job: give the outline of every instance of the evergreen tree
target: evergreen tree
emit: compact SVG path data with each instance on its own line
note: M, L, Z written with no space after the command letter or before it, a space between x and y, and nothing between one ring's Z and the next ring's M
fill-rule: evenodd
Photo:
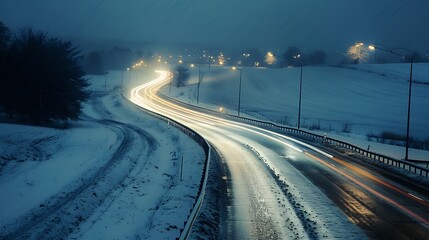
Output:
M9 114L9 116L12 116L10 110L11 108L10 103L11 91L9 82L9 78L7 77L8 63L6 58L7 54L8 46L10 38L10 32L8 28L0 21L0 111L1 109Z
M287 67L290 66L300 66L302 58L302 52L296 47L289 47L287 51L284 53L283 58L283 66ZM301 57L299 58L296 56L300 55Z
M83 78L84 74L79 64L80 52L69 42L65 42L55 38L50 38L45 34L41 32L36 32L31 29L27 29L22 31L14 37L7 54L7 60L9 65L7 85L11 96L8 110L10 115L15 114L21 116L24 120L28 119L38 123L47 121L53 119L60 119L64 120L77 118L81 111L81 103L87 99L89 95L84 88L89 86Z

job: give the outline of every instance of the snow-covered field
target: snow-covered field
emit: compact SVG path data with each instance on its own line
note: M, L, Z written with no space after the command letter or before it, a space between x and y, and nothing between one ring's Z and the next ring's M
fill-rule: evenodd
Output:
M409 64L362 64L337 67L326 66L320 67L307 66L303 68L302 89L301 127L355 144L366 149L369 144L371 150L400 159L404 158L404 147L390 145L369 141L367 135L372 134L378 135L384 132L390 132L404 136L406 132L408 94ZM242 68L241 112L243 115L293 126L297 126L299 91L300 67L282 69ZM217 110L222 107L228 114L237 114L239 81L240 71L225 67L212 66L210 70L205 66L201 66L203 78L200 86L199 101L200 106ZM429 63L416 63L413 72L414 78L412 97L410 136L422 141L429 141ZM171 96L192 104L196 104L198 72L198 68L193 68L191 72L191 77L188 86L180 88L172 87ZM411 159L422 159L429 160L429 151L411 149L410 154ZM164 87L164 94L169 95L168 89Z
M154 72L146 71L134 72L135 76L127 72L114 71L105 76L88 76L93 96L85 106L83 116L77 121L72 121L68 129L57 129L4 123L0 124L0 238L17 237L44 239L172 239L178 237L196 196L202 172L204 153L201 147L180 131L143 113L120 95L120 85L125 87L135 85L144 77L149 81ZM183 158L183 180L180 180L180 167Z

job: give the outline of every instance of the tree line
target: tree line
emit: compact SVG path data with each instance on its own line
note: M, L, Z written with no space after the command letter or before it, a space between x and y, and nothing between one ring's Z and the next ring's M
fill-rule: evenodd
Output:
M59 120L77 119L82 109L82 103L89 98L89 92L84 89L89 85L84 78L84 73L79 62L82 57L79 50L70 43L54 37L50 37L45 33L28 28L22 30L14 34L0 21L0 111L10 118L25 121L31 121L35 123L42 123Z

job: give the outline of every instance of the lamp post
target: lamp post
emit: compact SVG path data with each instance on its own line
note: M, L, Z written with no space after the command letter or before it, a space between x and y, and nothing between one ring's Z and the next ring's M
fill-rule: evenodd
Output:
M129 85L128 87L130 90L131 86L131 74L133 70L131 68L129 75L128 81L129 79L128 83L129 82L128 86ZM135 69L134 65L132 68Z
M130 74L130 68L128 68L130 67L126 68L128 75L129 83L130 81L130 76L131 72ZM122 83L123 85L123 82Z
M169 86L169 96L171 96L171 89L173 78L174 77L170 77ZM171 73L171 68L170 71Z
M238 111L238 116L240 116L240 112L241 98L241 94L242 78L242 68L237 68L240 70L239 84L239 88L238 103L238 108L237 113ZM238 69L235 67L231 68L234 70Z
M298 119L297 126L299 130L300 128L301 110L302 90L302 85L303 67L302 56L303 55L299 54L293 57L296 59L299 59L300 61L300 76L299 91L299 95L298 112Z
M131 69L127 68L122 70L121 86L121 92L123 92L123 85L124 79L124 75L125 69L127 72Z
M173 79L174 73L173 76L170 77L169 86L169 91L168 95L171 96L171 91ZM170 73L174 72L173 71L173 63L163 62L166 64L168 64L168 68Z
M407 118L406 139L406 145L405 160L408 161L409 159L409 148L410 126L410 121L411 105L412 87L413 65L414 59L417 53L414 51L404 48L398 48L390 49L385 47L378 44L374 44L367 47L371 50L381 50L392 54L401 57L410 61L410 69L409 80L408 99ZM411 53L411 57L400 54L396 52L395 51L395 50L399 50L406 51Z
M190 67L193 68L196 66L194 65L198 65L198 78L197 89L197 93L196 104L200 103L199 102L200 85L202 81L201 66L203 64L199 63L194 63L181 60L179 60L179 64L181 64L185 63L190 64Z
M197 92L197 106L199 102L199 100L200 84L202 80L201 71L201 65L198 65L198 77ZM193 66L192 64L191 66Z
M125 69L122 70L121 83L121 92L123 92L123 85L124 73Z

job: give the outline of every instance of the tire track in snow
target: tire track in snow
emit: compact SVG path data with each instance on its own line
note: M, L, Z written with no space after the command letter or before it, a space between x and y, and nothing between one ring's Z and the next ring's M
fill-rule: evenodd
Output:
M87 179L81 179L82 183L76 188L73 191L55 196L40 206L40 208L20 219L24 223L4 237L4 239L20 239L24 238L49 239L57 239L65 237L78 227L81 222L91 215L93 209L102 203L108 194L118 186L127 176L135 164L136 159L143 151L143 149L133 157L127 154L140 138L142 143L140 146L150 146L156 144L156 140L143 130L132 126L111 120L95 121L110 128L120 136L120 144L108 162L97 170L92 176ZM153 148L146 148L144 151L146 152L145 156L149 155Z

